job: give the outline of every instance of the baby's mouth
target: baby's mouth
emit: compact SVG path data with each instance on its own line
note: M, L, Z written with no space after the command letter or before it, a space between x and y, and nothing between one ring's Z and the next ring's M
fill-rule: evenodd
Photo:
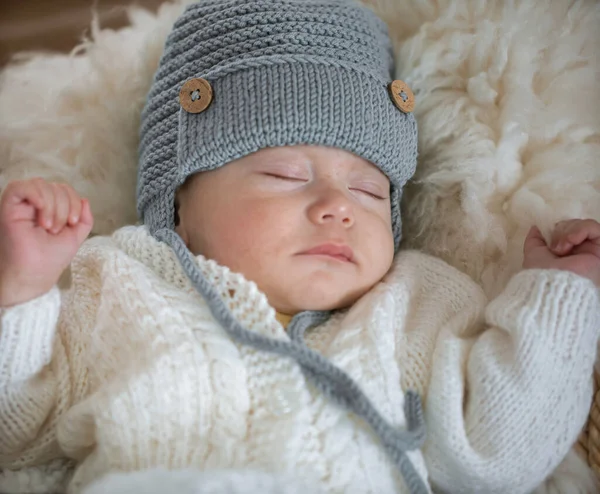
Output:
M301 252L299 255L317 256L326 256L343 262L350 263L354 263L354 255L352 250L349 246L342 244L326 243L312 248L306 251Z

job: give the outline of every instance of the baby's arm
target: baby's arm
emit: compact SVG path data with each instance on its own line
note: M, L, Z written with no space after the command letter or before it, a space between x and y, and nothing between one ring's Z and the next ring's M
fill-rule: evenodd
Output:
M70 362L73 358L73 350L66 342L66 333L59 320L61 309L61 294L55 286L61 273L70 262L91 229L92 217L87 202L81 200L71 188L37 180L8 184L0 202L0 468L18 468L47 461L60 456L55 436L56 424L78 392L73 385L76 380Z
M524 271L515 276L501 295L490 303L485 312L486 329L475 338L459 338L455 331L445 327L439 334L433 357L432 373L426 401L428 439L424 450L432 482L441 492L464 493L529 493L552 472L574 443L588 415L592 392L592 375L600 327L600 304L597 288L591 280L600 283L600 258L597 240L600 235L600 225L594 222L573 222L559 225L550 249L537 229L532 230L526 242ZM460 312L454 319L461 320Z
M60 456L55 438L56 422L69 405L71 390L71 382L63 345L55 333L60 309L60 295L57 288L53 288L50 292L31 301L6 309L0 309L0 468L17 468L43 462Z

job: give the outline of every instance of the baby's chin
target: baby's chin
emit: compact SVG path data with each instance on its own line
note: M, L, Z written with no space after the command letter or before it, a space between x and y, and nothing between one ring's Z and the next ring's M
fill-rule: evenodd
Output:
M287 291L287 296L283 298L277 297L273 304L278 312L289 314L295 314L305 311L331 311L345 309L351 306L372 288L369 286L360 285L352 289L347 286L331 284L327 285L306 287L303 289L294 289Z

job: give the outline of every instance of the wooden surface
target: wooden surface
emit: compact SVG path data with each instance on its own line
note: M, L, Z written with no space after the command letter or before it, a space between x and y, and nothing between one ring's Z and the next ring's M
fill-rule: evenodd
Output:
M116 28L126 25L126 18L123 7L133 3L154 9L165 0L0 0L0 66L5 64L13 53L29 50L46 50L67 52L79 43L83 34L89 29L93 9L98 13L102 26Z

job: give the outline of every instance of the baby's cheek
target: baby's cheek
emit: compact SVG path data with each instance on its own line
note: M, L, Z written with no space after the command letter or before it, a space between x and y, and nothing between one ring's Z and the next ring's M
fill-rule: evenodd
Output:
M277 233L277 228L272 219L270 210L250 205L241 205L236 209L231 209L214 222L214 229L212 233L208 231L208 237L215 260L245 274L263 267L265 258L269 256L269 251Z

